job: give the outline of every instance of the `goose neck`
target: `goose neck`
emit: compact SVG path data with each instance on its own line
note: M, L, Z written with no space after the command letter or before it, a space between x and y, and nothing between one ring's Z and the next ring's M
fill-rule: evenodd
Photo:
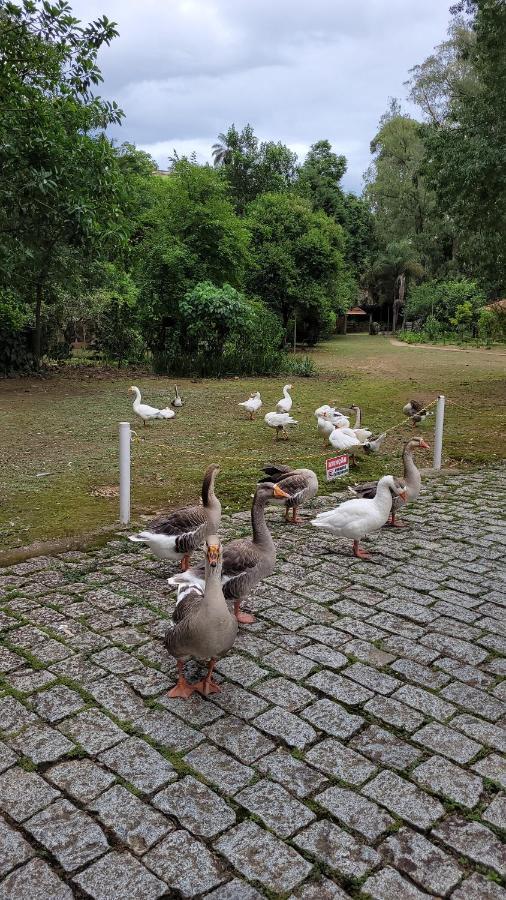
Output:
M262 547L266 547L270 549L274 547L274 543L266 522L265 515L265 507L268 500L256 496L252 506L251 517L253 537L253 543Z
M416 485L421 481L421 476L414 460L413 451L412 447L408 443L403 450L403 457L404 479L409 486Z

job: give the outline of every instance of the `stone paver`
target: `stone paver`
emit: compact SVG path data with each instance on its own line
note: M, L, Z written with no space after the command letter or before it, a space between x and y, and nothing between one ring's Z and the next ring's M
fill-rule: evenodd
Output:
M412 824L422 829L426 829L444 814L444 808L440 803L424 792L419 790L412 784L392 772L384 770L362 788L364 794L382 804L389 810Z
M33 848L29 845L19 832L10 827L4 820L0 818L0 877L4 875L20 864L25 862L31 858L34 854Z
M185 762L193 769L205 777L207 781L219 786L221 790L228 794L233 794L250 782L255 773L253 768L243 765L231 756L211 745L202 745L189 752L184 758Z
M170 821L134 795L123 786L115 785L90 803L88 808L96 815L104 827L109 830L132 851L137 854L142 854L154 844L173 827Z
M166 893L167 885L153 875L134 857L128 853L111 852L76 876L72 880L95 900L123 900L127 897L131 900L154 900Z
M172 765L155 750L143 740L133 737L106 751L99 756L99 761L144 793L149 794L168 782L177 779L177 774Z
M72 900L73 892L56 874L47 863L40 859L34 859L12 872L0 885L0 900L39 900Z
M348 827L358 832L373 842L394 823L394 819L374 803L349 790L338 787L331 787L316 796L317 802Z
M87 804L108 788L114 782L115 778L113 774L104 770L89 759L64 761L45 771L45 777L51 781L54 785L82 804Z
M468 857L472 860L492 868L503 878L506 874L506 845L489 828L475 821L470 822L457 815L450 817L433 829L433 834L458 853Z
M285 786L299 798L304 798L314 793L326 780L322 774L303 762L295 758L288 752L280 748L276 751L258 760L256 765L259 771Z
M22 822L51 803L60 793L52 787L35 772L27 772L17 767L12 767L0 776L0 809L16 822Z
M169 887L181 892L184 897L194 897L210 890L222 882L225 876L215 859L203 844L184 831L179 830L171 833L158 844L143 857L143 864L169 885Z
M480 778L465 771L443 757L433 756L413 770L412 777L419 785L428 789L432 792L440 794L466 807L473 808L479 801L483 788L483 783Z
M245 821L229 831L215 843L216 849L242 874L250 880L258 881L267 888L280 893L289 891L302 881L311 872L311 865L292 848L261 828L255 822Z
M190 775L159 792L153 799L153 805L164 813L177 819L182 826L196 835L208 838L214 837L235 823L236 817L232 809L212 790Z
M379 848L382 857L389 863L407 875L423 889L438 896L445 895L458 883L463 873L453 858L423 836L414 832L407 828L402 828L396 833L387 838Z
M250 599L258 622L240 629L234 649L216 665L221 692L206 699L197 694L187 701L167 697L176 670L162 643L174 602L165 580L178 569L121 537L98 549L33 558L0 571L0 671L4 677L0 701L0 900L65 900L76 895L98 900L205 896L217 900L256 900L264 894L298 900L341 900L350 895L413 900L506 900L506 891L496 881L504 872L506 761L506 620L503 499L505 468L427 478L418 502L404 512L413 527L394 533L386 529L373 536L374 565L341 554L334 539L307 528L286 529L277 508L266 511L278 550L277 568ZM222 516L222 534L227 541L249 531L249 512ZM313 500L313 509L328 509L337 503L334 496ZM200 668L190 663L192 679Z
M59 863L66 872L73 871L101 855L107 850L108 844L105 834L93 820L68 801L61 798L30 819L25 824L26 830L41 844L55 856Z
M280 837L287 838L314 819L314 814L308 808L290 795L282 786L274 784L267 780L262 780L245 789L235 796L236 801L262 820L270 830Z
M306 851L331 868L345 876L358 878L364 875L379 863L380 858L377 852L354 838L348 833L331 822L326 820L320 820L294 837L294 842L297 846Z
M368 878L363 886L364 892L374 900L392 900L393 897L398 897L404 900L431 900L430 895L417 889L416 887L401 876L397 870L387 866L376 874Z

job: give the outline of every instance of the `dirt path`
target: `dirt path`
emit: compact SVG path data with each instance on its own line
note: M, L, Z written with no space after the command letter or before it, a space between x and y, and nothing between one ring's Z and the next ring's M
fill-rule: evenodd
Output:
M407 347L421 349L437 350L449 352L480 353L484 353L484 348L464 348L446 345L438 345L418 343L412 344L408 344L391 337L389 343L398 347ZM496 350L487 350L487 356L506 357L506 351Z

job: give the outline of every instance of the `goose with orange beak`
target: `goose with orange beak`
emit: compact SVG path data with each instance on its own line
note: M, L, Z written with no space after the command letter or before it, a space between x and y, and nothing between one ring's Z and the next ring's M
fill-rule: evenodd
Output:
M285 506L285 520L286 524L298 525L302 524L298 511L299 506L317 495L319 486L316 474L311 470L303 468L294 469L286 465L268 465L263 468L266 475L259 483L273 481L289 498L281 497L274 493L272 502ZM292 518L288 515L292 509Z
M346 501L336 508L320 514L310 522L314 527L323 528L337 536L350 538L353 542L353 555L359 558L368 560L371 556L359 547L360 540L368 534L378 530L387 522L392 506L392 495L400 497L406 503L407 496L405 483L401 480L390 475L385 475L378 482L374 499L354 499Z
M249 613L241 610L241 604L249 597L260 582L273 573L276 560L276 548L265 519L265 507L272 498L287 500L290 496L277 484L270 481L258 484L254 497L251 511L252 539L236 539L224 547L221 579L224 597L233 603L234 615L239 623L250 624L255 621L255 617ZM179 588L180 585L193 585L202 589L205 584L205 565L190 568L185 572L169 578L168 583Z
M222 586L222 547L217 534L207 537L205 563L205 584L203 589L195 585L179 585L178 598L173 616L174 625L166 631L165 644L169 654L177 659L178 682L169 692L169 696L187 699L195 690L207 696L220 691L219 685L215 683L212 676L217 659L229 651L233 645L237 634L238 625L237 620L231 613L224 597ZM207 675L195 684L189 684L184 673L185 663L190 657L207 662Z
M421 474L416 465L414 458L414 451L418 449L428 450L431 446L421 437L416 437L405 443L402 456L403 460L403 479L406 487L407 503L412 503L418 498L421 488ZM348 489L351 493L360 498L372 499L376 493L378 482L358 483ZM390 527L407 527L408 523L396 518L396 513L404 504L400 496L393 497L391 514L386 524Z

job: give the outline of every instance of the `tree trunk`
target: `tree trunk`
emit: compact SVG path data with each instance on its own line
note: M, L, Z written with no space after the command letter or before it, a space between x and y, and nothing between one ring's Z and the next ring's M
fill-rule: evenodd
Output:
M41 314L43 294L42 286L39 282L36 287L35 325L34 344L34 355L35 367L38 371L40 367L41 349L41 330L42 326L41 321Z

